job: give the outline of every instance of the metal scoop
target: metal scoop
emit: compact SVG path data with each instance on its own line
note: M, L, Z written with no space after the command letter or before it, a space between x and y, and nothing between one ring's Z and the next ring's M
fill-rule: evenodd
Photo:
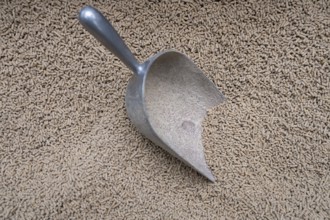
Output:
M142 64L138 62L113 27L99 11L92 7L86 6L80 11L79 18L81 24L98 40L113 53L129 68L135 73L130 80L128 85L126 97L126 105L128 116L139 131L156 144L160 146L168 152L191 167L211 181L216 181L205 160L202 142L202 121L206 113L208 108L218 105L225 100L224 96L217 88L189 58L183 54L172 50L157 53Z

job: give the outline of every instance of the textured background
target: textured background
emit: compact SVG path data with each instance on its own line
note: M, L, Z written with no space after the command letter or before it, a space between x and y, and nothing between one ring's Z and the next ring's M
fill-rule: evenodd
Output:
M330 5L329 1L179 1L53 1L0 1L0 218L77 219L242 219L325 219L330 217L330 61ZM144 60L158 51L173 48L187 54L224 93L229 101L212 111L205 120L203 134L206 158L217 179L213 185L141 136L129 122L124 106L125 87L132 73L84 30L77 20L78 10L87 3L99 8L112 22L139 60Z

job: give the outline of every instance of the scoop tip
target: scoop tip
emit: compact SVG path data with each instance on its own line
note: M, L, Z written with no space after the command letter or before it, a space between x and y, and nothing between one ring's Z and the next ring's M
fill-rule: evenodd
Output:
M216 179L212 173L212 172L209 167L205 164L204 166L194 167L197 172L209 180L210 182L215 183Z
M207 174L202 174L203 176L207 178L210 182L215 183L216 179L213 174L212 174L210 170L209 171Z

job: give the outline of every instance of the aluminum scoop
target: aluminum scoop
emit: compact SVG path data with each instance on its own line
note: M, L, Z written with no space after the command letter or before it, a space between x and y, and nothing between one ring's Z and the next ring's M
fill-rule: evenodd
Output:
M126 106L128 115L132 122L142 134L171 154L191 167L211 181L216 181L205 160L202 142L202 121L206 114L208 108L218 105L225 100L224 96L217 88L189 58L183 54L172 50L157 53L142 64L138 62L113 27L99 11L92 7L86 6L80 11L79 18L80 23L99 41L122 61L122 62L135 73L128 83L126 98Z

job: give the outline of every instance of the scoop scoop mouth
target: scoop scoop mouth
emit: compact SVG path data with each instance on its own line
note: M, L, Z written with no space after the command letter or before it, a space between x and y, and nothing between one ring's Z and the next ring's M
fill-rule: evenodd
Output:
M165 144L165 149L173 154L181 160L212 181L216 180L206 163L202 142L202 122L207 113L207 109L217 105L224 101L224 96L216 87L190 59L184 55L175 51L171 51L158 56L151 64L145 79L144 92L144 103L148 121L151 126L157 135Z

